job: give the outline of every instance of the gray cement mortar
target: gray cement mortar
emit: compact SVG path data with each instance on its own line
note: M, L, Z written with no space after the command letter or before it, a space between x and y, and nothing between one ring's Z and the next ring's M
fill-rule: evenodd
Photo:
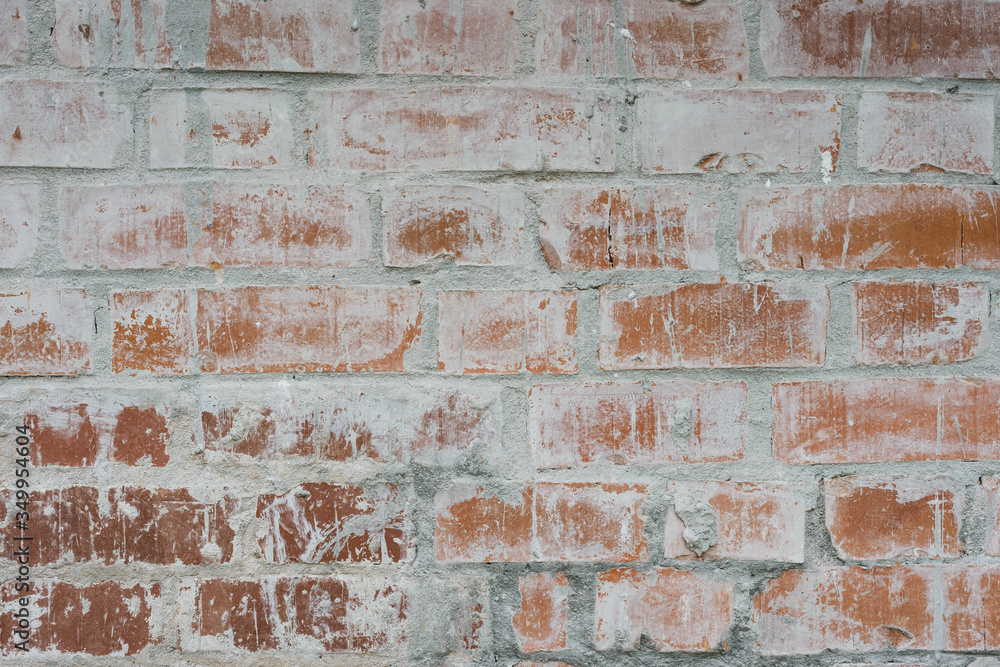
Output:
M799 666L871 661L966 667L973 655L886 650L861 655L835 651L785 658L761 657L751 617L752 597L784 569L842 566L824 526L821 479L841 475L950 476L966 494L963 563L998 563L983 555L984 513L977 491L980 477L1000 475L1000 462L917 462L790 466L771 457L771 385L790 380L883 377L996 376L1000 357L996 302L1000 287L996 272L969 269L860 271L746 272L739 268L736 252L736 200L741 191L766 185L820 184L819 155L811 173L647 174L635 166L635 98L653 91L713 87L729 83L634 80L622 36L616 36L617 78L547 77L534 73L533 42L539 28L535 0L519 0L521 39L515 77L380 75L378 69L379 8L376 0L360 0L357 13L363 63L360 75L184 71L72 70L57 64L48 45L54 12L51 1L29 0L30 63L0 70L0 77L95 81L133 110L135 142L124 146L113 170L0 168L3 181L41 183L43 220L39 245L31 262L0 273L3 288L84 287L95 310L94 367L81 378L0 378L0 445L8 452L28 387L54 390L151 391L169 402L175 427L166 468L134 468L109 463L90 468L43 468L33 472L36 489L75 485L189 488L198 499L215 500L228 493L244 499L232 519L237 532L233 562L193 567L62 563L34 569L36 580L59 578L80 584L115 579L127 584L161 582L164 603L156 612L165 640L136 658L32 655L20 661L40 665L341 665L511 665L523 659L564 661L573 665ZM577 87L605 90L615 106L618 130L614 174L551 172L338 172L308 168L303 157L289 170L149 169L149 94L156 87L205 88L271 87L288 93L300 114L309 88L439 86L477 84L487 95L492 86ZM650 557L640 568L673 566L736 583L736 613L725 654L661 654L645 641L636 651L596 651L594 644L596 573L618 566L610 563L439 564L433 558L434 494L458 479L471 479L498 493L532 480L649 483L650 497L643 506ZM112 325L107 305L113 290L180 286L192 290L226 285L417 285L423 292L423 329L419 343L405 356L406 374L291 374L120 379L109 368ZM197 230L196 199L215 180L256 184L350 184L369 194L374 249L370 260L350 269L299 268L171 269L136 271L88 271L69 268L58 250L58 188L64 184L178 182L188 183L190 229ZM498 392L502 420L501 447L491 451L474 450L456 467L252 460L204 453L197 400L208 387L238 388L251 396L284 381L303 391L333 385L375 391L445 389ZM716 282L722 275L729 281L807 281L829 285L832 304L825 366L805 369L718 369L603 372L597 366L599 285ZM749 387L749 435L745 459L734 463L601 466L564 470L537 470L528 451L528 389L535 384L586 381L676 381L744 380ZM173 606L180 579L278 574L349 574L402 580L414 586L407 643L373 655L180 655ZM628 271L560 273L550 270L538 245L539 209L545 187L556 184L717 186L722 213L717 238L720 271ZM444 376L436 370L437 291L447 289L578 289L577 375ZM387 565L265 564L255 542L264 525L253 516L257 494L281 493L309 481L402 485L414 547L411 562ZM858 367L851 361L850 286L854 280L869 279L975 280L987 284L991 293L990 348L969 362L942 366ZM507 267L466 267L445 263L414 268L386 268L382 262L381 193L403 185L503 183L522 191L527 201L520 265ZM674 561L662 556L667 481L704 479L801 483L807 507L805 563ZM752 64L747 88L829 90L843 96L842 146L832 185L870 182L996 185L991 177L956 174L871 174L856 167L857 109L861 92L873 90L997 92L995 82L909 79L791 79L766 76L757 46L758 7L753 0L743 1ZM521 654L509 620L520 603L517 578L532 572L564 572L571 582L569 650L550 654ZM433 617L450 618L455 588L465 586L488 595L490 610L479 651L458 650L447 626ZM171 0L169 34L186 61L203 63L207 40L207 1ZM305 156L303 116L295 118L298 155ZM621 0L613 0L616 26L625 26ZM13 464L0 467L4 486L12 483ZM9 580L15 568L4 560L0 577ZM198 134L211 134L203 116ZM923 563L956 560L903 559Z

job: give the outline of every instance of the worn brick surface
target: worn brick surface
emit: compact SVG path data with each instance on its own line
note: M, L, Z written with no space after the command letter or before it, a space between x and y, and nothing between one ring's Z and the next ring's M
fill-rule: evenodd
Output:
M172 45L167 34L167 11L170 3L164 0L133 0L129 3L111 2L104 0L55 0L55 23L51 31L51 43L54 54L60 64L76 68L106 67L143 69L172 67L175 63Z
M0 268L14 268L28 264L37 247L41 220L40 201L40 186L36 183L20 183L6 182L0 185Z
M556 651L565 649L567 644L567 627L568 623L567 604L570 588L569 581L565 574L539 573L520 578L518 583L521 600L520 608L512 615L512 624L520 649L527 652L538 651Z

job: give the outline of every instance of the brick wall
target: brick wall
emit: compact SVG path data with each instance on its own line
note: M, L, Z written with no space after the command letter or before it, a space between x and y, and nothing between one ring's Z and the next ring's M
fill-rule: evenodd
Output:
M0 525L0 654L16 655L18 469L30 470L31 642L26 664L177 665L825 665L873 663L993 667L1000 652L1000 375L995 297L1000 293L995 78L1000 61L1000 0L588 0L0 0ZM33 444L17 464L16 427L27 424Z

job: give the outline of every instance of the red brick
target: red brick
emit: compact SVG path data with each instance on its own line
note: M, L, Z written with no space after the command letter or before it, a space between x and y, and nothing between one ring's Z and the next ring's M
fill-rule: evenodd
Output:
M360 487L320 483L305 483L281 495L267 494L258 497L256 517L267 524L268 531L259 541L265 560L271 563L294 563L365 562L369 563L398 562L407 558L410 539L404 528L404 513L394 486L368 492Z
M903 650L931 650L933 646L935 597L933 591L935 569L929 566L828 568L813 571L789 570L767 583L764 591L755 596L753 621L759 636L758 645L764 655L816 654L825 650L874 651L890 647Z
M0 0L0 65L11 65L28 62L30 51L28 44L28 34L26 0Z
M440 371L453 374L512 373L575 373L577 369L576 351L577 303L575 292L484 291L439 291L438 321L439 325L438 365Z
M597 649L602 651L617 648L627 651L637 650L644 635L659 652L705 652L728 648L727 638L734 614L734 586L731 582L710 580L699 574L667 568L655 568L645 571L622 568L597 573L596 627L595 640Z
M626 61L626 67L634 67L635 77L650 79L721 80L732 82L740 81L749 76L749 51L747 47L747 36L740 2L736 0L699 4L673 3L666 5L655 0L624 0L626 25L632 37L624 40L626 54L631 62Z
M720 211L714 203L698 201L711 193L686 191L669 188L600 189L593 187L563 186L546 190L541 210L540 241L548 263L554 270L583 271L622 269L656 270L663 269L718 270L718 261L715 250L715 235Z
M348 187L257 186L217 183L212 188L212 218L203 221L200 235L193 249L194 259L197 264L214 268L229 266L276 266L343 267L354 266L370 258L371 250L370 214L367 197L356 189Z
M737 89L722 91L693 91L645 92L638 97L637 159L643 171L674 173L696 173L716 171L735 173L747 171L778 172L835 172L840 147L841 103L839 95L818 91L802 90L780 91Z
M901 184L896 185L800 186L754 192L742 198L739 208L738 256L751 269L866 270L892 268L952 268L967 266L979 269L1000 269L1000 217L997 212L1000 189Z
M40 185L36 183L22 183L2 182L0 186L0 269L15 268L28 264L37 246L41 220L40 201ZM3 43L2 22L0 22L0 44Z
M992 95L966 95L911 92L867 92L862 95L859 108L858 166L871 171L906 173L946 171L981 174L992 173L994 122Z
M173 430L170 408L140 391L130 390L127 398L106 389L93 389L64 393L36 392L22 402L25 422L31 429L31 457L33 466L91 466L104 461L133 465L165 466L170 459L166 449Z
M112 317L114 322L112 345L112 370L116 373L123 373L135 376L143 371L158 375L180 375L189 373L193 362L192 350L194 343L189 311L188 295L184 289L157 289L113 293L111 300Z
M173 46L168 39L166 18L167 0L133 0L123 8L121 2L102 0L55 0L55 24L50 33L54 55L61 65L77 68L169 68L174 65Z
M0 167L63 167L108 169L113 167L116 151L130 143L133 135L131 113L127 107L117 103L118 97L113 89L82 81L22 80L7 80L0 83Z
M946 77L980 79L993 79L998 74L993 63L1000 62L1000 20L994 0L874 0L864 3L832 3L816 0L792 3L781 0L767 0L761 9L760 47L762 59L768 76L871 77Z
M649 464L681 462L718 462L739 460L743 456L747 427L747 388L743 382L697 383L682 381L655 382L647 392L637 383L583 383L533 386L529 394L530 411L529 432L536 465L541 468L562 468L611 462L618 464Z
M882 282L856 282L852 286L852 315L854 342L854 362L861 364L879 365L890 364L942 364L969 360L985 350L988 342L989 291L983 283L960 282L932 283L922 281Z
M31 616L33 624L29 644L30 653L106 655L136 655L147 647L159 644L163 640L162 627L153 622L155 610L163 603L159 583L130 586L113 580L84 586L56 580L32 581L31 597ZM6 639L0 648L1 655L18 654L11 640L15 619L10 612L0 615L0 631ZM6 608L24 594L15 591L15 581L3 586L0 596Z
M95 562L105 565L137 563L199 565L232 560L234 533L228 517L237 503L231 497L216 503L196 501L187 489L147 489L128 487L102 491L94 487L75 486L49 491L34 490L32 497L31 533L33 537L32 564L37 565ZM12 507L13 491L4 491L5 507ZM15 561L13 543L2 556ZM7 512L7 524L13 520L13 512Z
M60 191L60 248L63 256L72 268L137 269L187 265L188 256L184 211L185 207L184 185L164 183L159 185L81 186L62 187Z
M448 0L428 0L416 7L403 0L387 0L382 4L380 28L381 71L391 73L501 75L513 74L519 50L518 0L465 0L457 4Z
M797 382L775 385L773 389L774 420L773 449L775 458L791 464L934 460L1000 460L1000 420L996 408L1000 401L1000 382L990 378L895 378Z
M474 444L495 452L500 449L500 408L498 396L489 392L442 392L423 388L415 392L409 387L393 391L362 391L345 387L331 392L297 384L297 388L256 385L253 398L242 388L204 388L201 401L201 418L206 449L218 452L229 452L264 460L277 460L294 456L316 461L349 461L364 459L394 463L417 463L423 465L454 465L463 460Z
M944 627L944 651L983 652L1000 650L1000 566L953 565L942 568L942 585L944 601L943 621Z
M212 0L209 26L206 65L208 70L232 70L314 72L357 72L359 67L359 39L357 6L350 3L331 3L320 0L271 0L263 3L250 0Z
M520 608L513 614L512 621L514 632L520 650L525 652L542 651L556 651L566 649L567 641L569 581L565 574L537 573L519 578L518 582L521 599Z
M447 562L527 562L532 560L534 497L534 487L508 487L488 490L469 482L457 482L434 496L435 517L434 548L436 560Z
M718 284L685 284L628 287L606 286L601 288L601 342L599 353L601 368L606 370L627 369L734 367L797 367L822 366L825 358L826 332L830 309L829 291L825 285L810 283L722 283Z
M980 480L981 487L981 495L988 521L984 549L986 556L1000 556L1000 476L994 477L985 477Z
M150 106L150 167L157 169L209 166L219 169L283 169L292 167L299 159L294 145L293 110L287 95L279 91L264 89L218 89L198 91L156 89L152 92ZM197 137L199 119L211 125L212 138ZM207 165L199 156L199 146L206 143Z
M695 481L691 482L668 482L667 491L671 496L673 505L666 518L665 557L689 560L698 556L710 560L733 559L779 561L802 563L804 558L805 520L806 507L800 487L779 483ZM686 535L688 527L683 518L690 512L702 512L707 509L714 515L715 526L711 531L715 543L702 554L698 554L687 544ZM693 525L691 529L696 532L699 526Z
M401 587L376 578L305 576L296 578L284 576L269 576L258 579L207 579L182 581L180 592L179 647L182 653L232 653L234 649L251 652L280 650L282 655L297 652L315 654L319 652L368 652L395 645L402 640L408 602L406 593Z
M580 2L576 0L540 0L537 4L541 28L536 49L536 70L543 75L590 75L600 77L616 77L618 70L615 53L616 32L613 26L614 10L611 0L598 0L590 2Z
M199 290L197 320L201 368L202 372L235 373L287 372L402 371L404 352L413 345L421 331L420 291L416 289L387 287L276 286Z
M447 260L459 265L489 266L515 264L520 251L520 239L524 223L524 199L521 193L512 189L483 188L467 186L438 186L434 187L413 187L384 194L383 201L384 255L386 266L418 266Z
M642 506L647 494L647 487L642 485L583 483L564 484L538 483L535 490L535 516L536 538L541 560L556 561L587 561L626 562L645 561L648 557L648 548L644 532L645 517L642 513Z
M964 545L959 538L964 497L957 489L953 481L946 477L918 478L849 476L825 480L823 484L825 503L825 522L840 559L895 559L903 557L956 557L961 555Z
M39 289L10 293L0 293L0 375L75 375L89 371L91 364L91 351L94 323L92 311L84 290L74 289Z
M433 88L412 88L311 90L308 98L309 164L338 170L439 171L511 170L516 171L561 170L608 172L614 169L613 106L606 91L579 89L470 88L441 86Z

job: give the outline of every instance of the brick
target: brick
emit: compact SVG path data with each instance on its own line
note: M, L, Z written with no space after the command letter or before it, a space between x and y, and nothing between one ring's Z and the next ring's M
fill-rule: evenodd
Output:
M648 547L644 532L646 516L642 514L642 506L647 495L647 486L609 483L574 483L570 484L538 483L535 490L535 516L536 538L541 559L549 561L578 561L626 562L645 561L648 557Z
M30 54L28 39L27 13L25 0L0 0L0 65L11 65L28 62Z
M921 478L848 476L824 480L825 520L834 546L840 559L896 559L904 557L956 557L962 554L964 543L959 539L964 498L953 481L946 477Z
M994 566L955 565L942 568L942 584L944 603L943 617L944 651L983 652L1000 650L1000 567Z
M1000 476L980 478L981 487L980 494L988 521L984 547L985 554L989 556L1000 556Z
M541 0L537 4L538 17L541 28L535 53L537 73L545 75L587 75L601 77L616 77L618 70L615 53L614 11L611 0L600 0L592 2L579 2L575 0Z
M989 291L983 283L960 282L934 283L921 281L885 282L865 281L852 284L852 320L854 340L854 362L868 365L903 364L943 364L969 360L986 350L988 343Z
M650 79L717 80L737 82L749 76L749 52L741 6L738 0L727 0L718 3L689 5L683 3L664 5L654 0L624 0L625 21L632 38L624 40L625 49L632 62L626 62L626 67L633 66L636 77Z
M427 0L418 7L402 0L387 0L382 5L380 27L381 72L390 73L478 75L494 75L513 74L519 50L518 0L466 0L458 4L447 0Z
M111 364L114 373L136 375L146 372L156 375L183 375L189 373L194 360L193 355L194 338L190 321L188 297L186 291L178 289L157 289L113 293L111 299L112 318L114 323Z
M556 651L566 649L567 641L569 581L565 574L536 573L518 579L518 583L521 600L520 606L511 619L520 651L528 652L537 651Z
M107 461L129 465L165 466L169 460L167 450L174 428L169 407L148 393L132 390L126 396L109 389L94 389L69 392L35 392L24 401L17 401L24 412L24 421L31 429L31 457L33 466L53 466L84 467Z
M150 166L154 169L163 169L206 166L222 169L284 169L292 167L300 159L294 146L293 111L287 95L279 91L264 89L240 89L186 90L154 89L151 94L150 111ZM211 125L211 137L198 137L199 120Z
M35 538L31 562L36 565L94 562L106 565L134 563L200 565L229 562L232 558L235 533L229 522L229 516L236 506L236 500L228 497L217 503L197 501L187 489L149 489L126 487L102 491L92 487L74 486L60 489L33 492L31 530ZM13 491L4 491L5 507L12 507ZM15 561L13 543L3 556ZM11 522L14 514L7 512L7 523Z
M115 154L130 144L133 133L131 113L128 107L118 103L116 91L84 81L8 80L0 82L0 136L5 138L0 145L0 167L86 168L107 169L115 166Z
M238 651L281 651L281 655L298 652L314 654L318 652L355 653L374 651L397 644L404 638L403 629L407 613L408 598L404 589L378 577L282 576L268 576L257 579L220 579L214 578L182 581L179 594L181 613L179 620L179 648L182 653L232 653Z
M595 638L597 650L604 651L617 648L627 651L638 650L644 635L656 650L662 652L703 652L728 649L727 638L734 614L734 584L727 581L714 581L696 573L660 567L644 571L622 568L597 573L596 627Z
M63 288L59 289L42 289L0 294L0 375L76 375L90 370L93 329L93 314L84 290Z
M549 266L555 270L582 271L621 269L653 270L666 269L718 270L718 261L715 249L715 235L720 211L714 203L698 201L706 194L669 188L638 188L628 189L563 186L547 189L541 208L540 242Z
M0 269L21 267L30 261L37 247L41 220L40 201L40 183L17 183L5 182L0 184ZM0 44L4 40L0 35Z
M858 166L870 171L899 173L944 171L979 174L992 173L994 124L992 95L967 95L908 92L867 92L862 95L859 107L858 152Z
M793 464L901 461L1000 460L1000 419L995 408L1000 402L1000 383L991 378L895 378L797 382L773 385L774 420L773 449L775 459Z
M448 261L460 266L514 265L520 252L520 239L524 225L524 197L518 190L465 186L438 186L434 187L412 187L387 193L383 197L384 258L387 266L410 267Z
M934 620L934 568L927 566L825 568L811 571L789 570L767 582L764 591L755 596L753 619L759 637L758 644L763 655L817 654L825 650L860 652L881 650L890 647L900 650L929 650L933 648Z
M960 2L945 0L876 0L864 3L829 3L819 0L791 3L780 0L766 0L761 9L760 48L765 69L769 76L870 77L948 77L974 79L994 79L998 74L993 63L1000 61L1000 21L995 0L967 0Z
M186 266L188 258L184 210L185 196L183 184L164 183L156 185L68 186L60 189L60 251L72 268L136 269Z
M743 455L747 432L747 388L744 382L697 383L682 381L653 382L650 390L643 390L641 383L588 383L541 385L532 387L529 393L529 434L536 465L540 468L560 468L595 465L610 462L618 464L659 464L679 462L707 463L740 460Z
M438 319L439 323L438 366L440 371L453 374L512 373L575 373L578 367L575 349L577 321L577 302L575 292L483 291L439 291Z
M163 640L162 627L152 620L160 614L154 610L165 603L161 597L160 583L133 586L112 580L85 586L58 580L32 581L30 614L32 622L29 651L53 654L84 654L94 656L122 655L127 656L136 655L148 647L158 645ZM0 595L5 607L11 607L22 593L15 592L15 581L3 585ZM16 623L12 613L0 614L0 630L4 637L11 638ZM17 654L13 641L5 641L0 649L2 655ZM94 631L108 626L113 621L113 627L107 631Z
M212 0L208 36L208 45L205 62L208 70L236 70L310 72L358 72L360 53L357 8L348 3L330 3L319 0L306 1L274 0L264 3L247 0Z
M802 186L752 192L742 197L739 206L738 257L748 269L867 270L894 268L953 268L964 266L980 269L1000 269L1000 219L997 212L999 189L989 188L902 184L898 185Z
M601 343L598 356L603 370L671 368L796 367L820 366L824 364L827 325L830 311L828 287L814 283L722 283L718 284L681 284L647 287L602 286L600 301Z
M348 187L253 186L231 183L215 183L212 188L212 218L203 221L199 237L193 248L194 263L215 268L230 266L269 266L350 267L369 259L371 254L371 224L367 197L356 189Z
M800 486L778 483L694 481L690 482L668 482L667 491L673 502L666 519L664 555L669 558L692 559L697 556L711 560L732 559L802 563L804 558L805 522L806 507ZM709 526L713 543L700 555L689 544L687 539L698 540L702 523L685 524L685 518L701 519L707 509L713 517L714 526Z
M451 486L438 492L434 499L435 520L434 541L435 559L444 562L528 562L532 560L534 497L534 487L507 487L489 490L468 482L454 482Z
M411 171L541 170L607 172L614 169L614 106L604 90L576 89L475 88L446 86L433 88L411 88L311 90L308 97L309 165L340 170Z
M296 563L364 562L369 563L398 562L407 558L410 539L404 527L404 512L393 486L367 492L360 487L321 483L305 483L283 494L265 494L258 497L256 517L267 525L267 533L258 540L267 563Z
M403 371L403 353L413 345L421 331L420 290L390 287L278 286L198 290L197 330L201 372L225 373L385 371Z
M697 173L717 171L736 173L748 171L773 172L821 172L825 174L835 171L840 148L841 102L839 95L818 91L799 90L783 91L738 89L725 91L694 91L644 92L638 97L637 159L640 167L646 172L681 173Z
M105 0L55 0L55 24L50 33L54 54L60 65L76 68L133 68L138 69L169 68L174 67L173 46L168 38L166 12L168 4L166 0L134 0L123 10L121 2L109 2Z
M480 448L479 455L500 451L500 397L493 392L439 391L424 387L415 392L412 387L377 391L345 387L330 390L328 383L319 388L298 384L294 388L272 385L257 385L252 397L243 388L203 387L201 398L201 416L204 441L207 451L242 455L261 460L280 460L292 457L302 457L312 461L351 461L368 459L388 463L415 463L423 465L456 465L471 455L473 446Z

